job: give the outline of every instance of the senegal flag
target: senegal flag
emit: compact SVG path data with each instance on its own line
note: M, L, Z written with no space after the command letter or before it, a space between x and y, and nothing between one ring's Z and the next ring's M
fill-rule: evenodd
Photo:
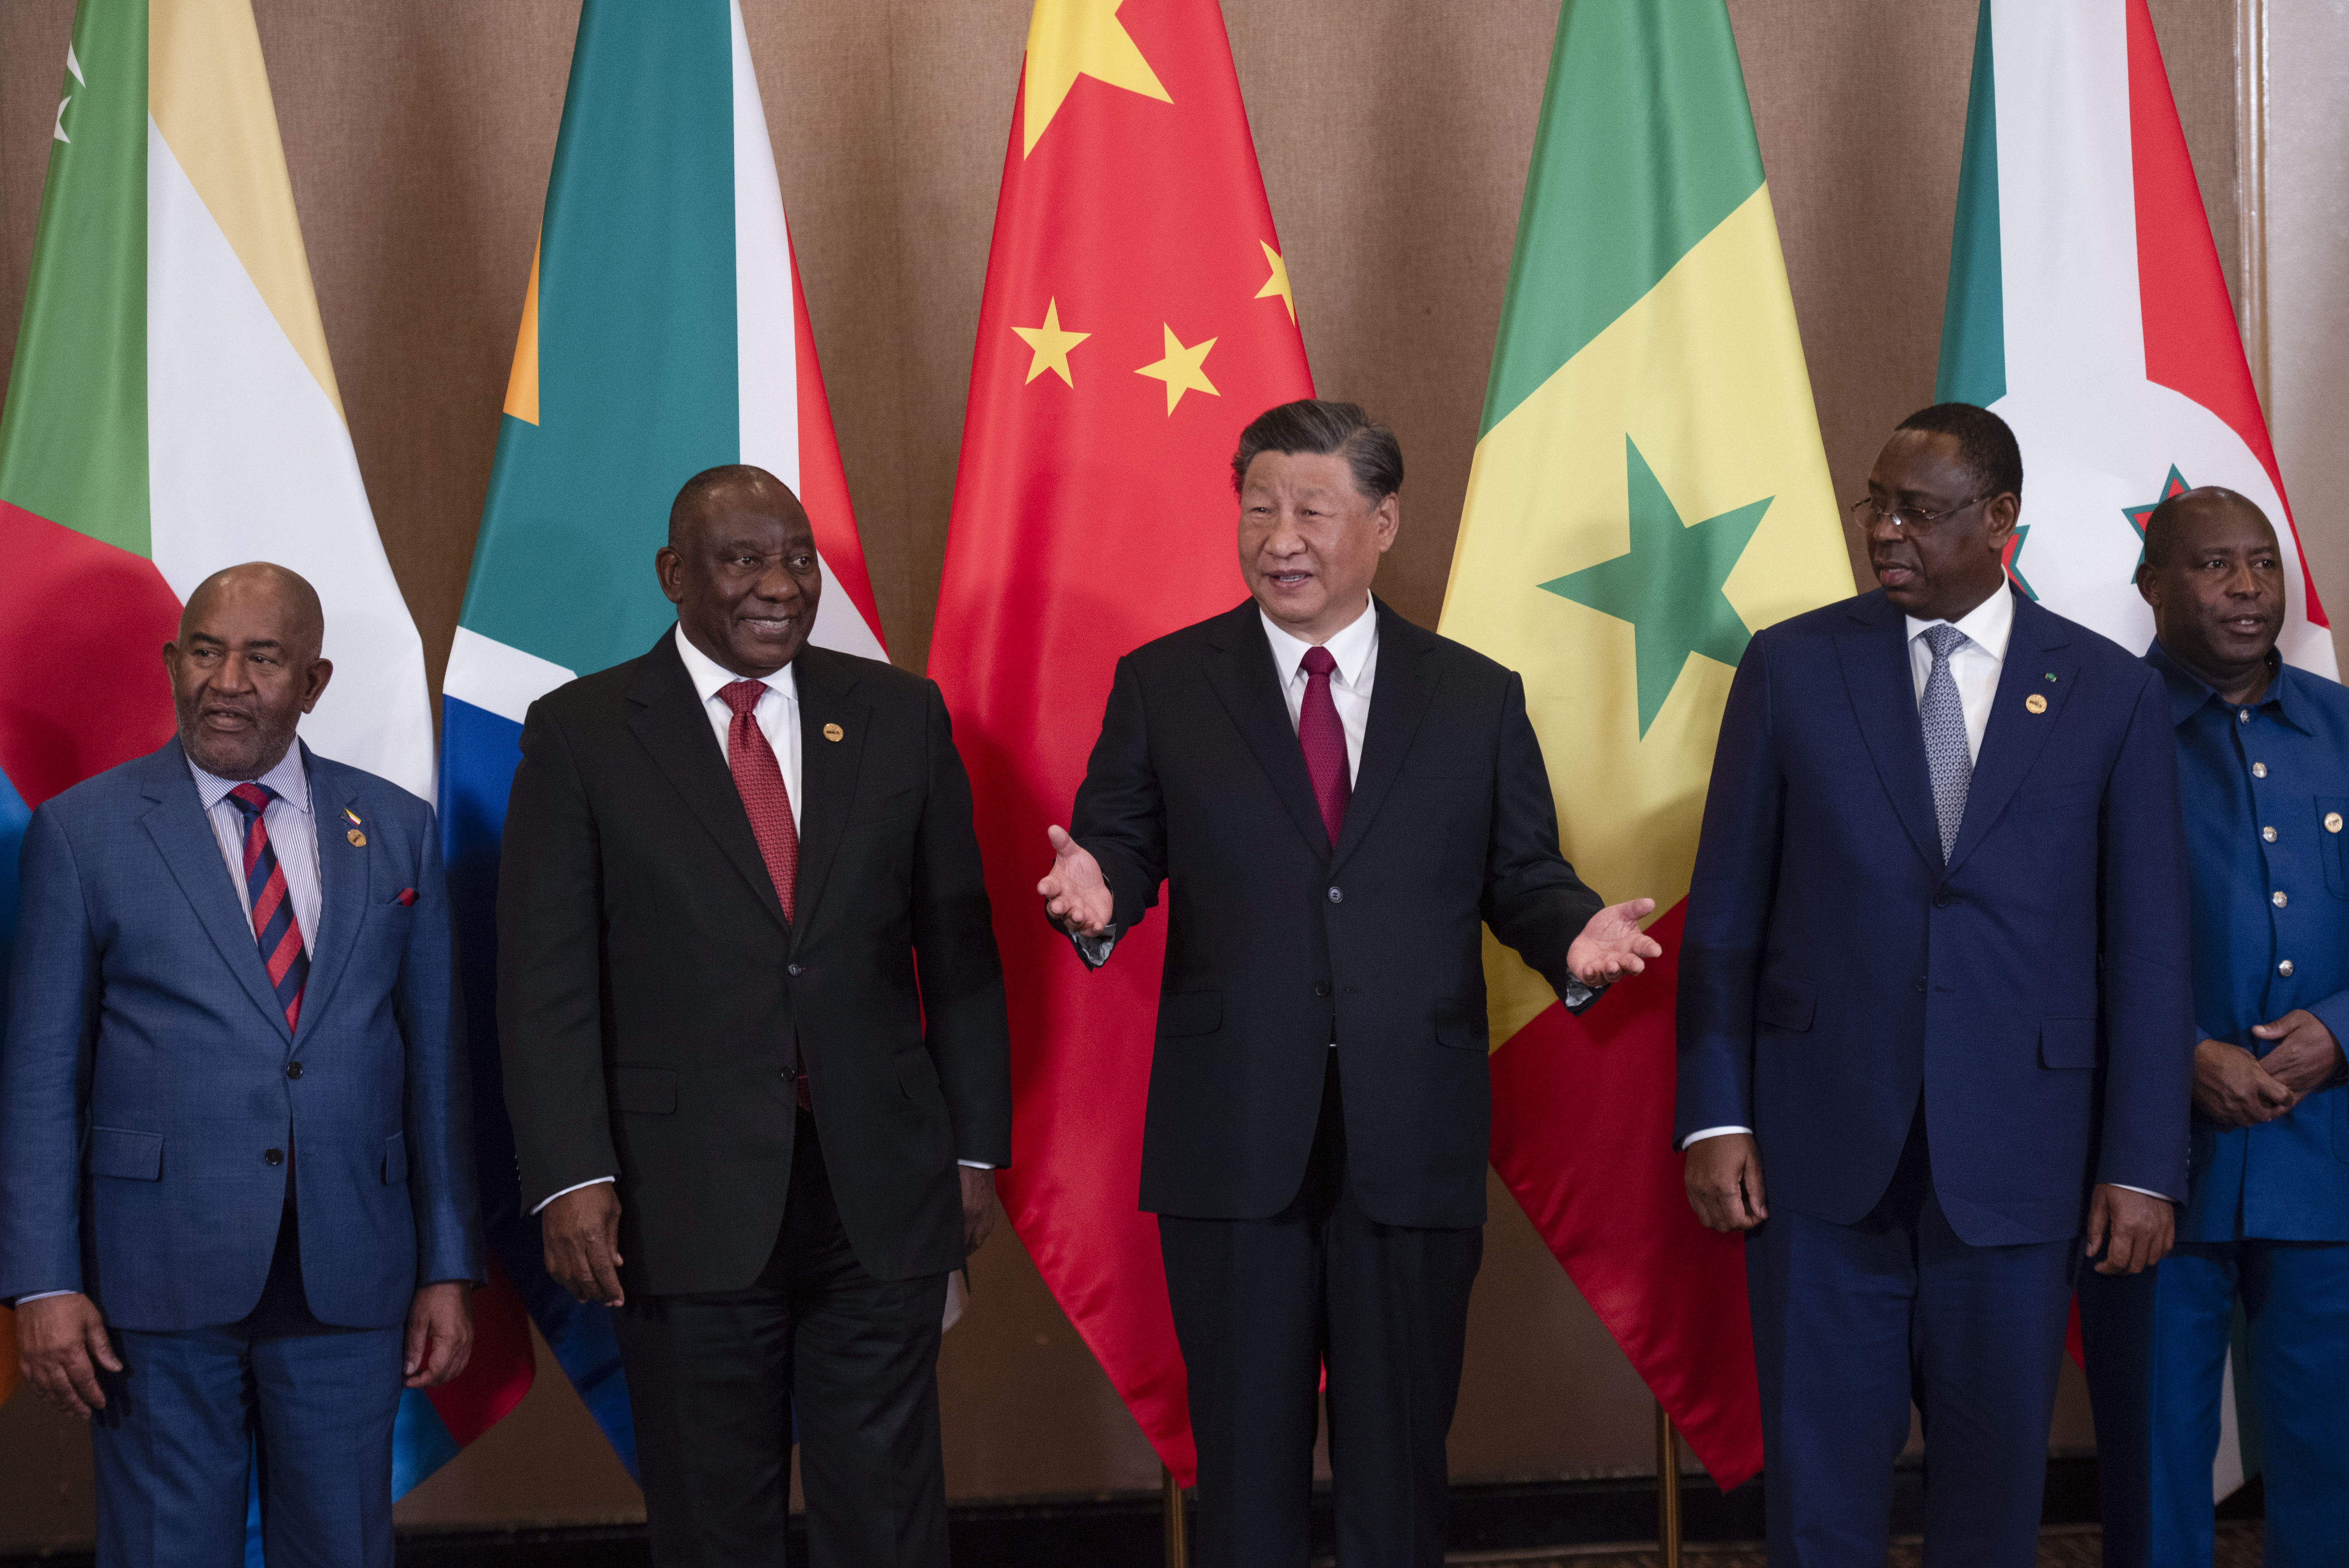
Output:
M1732 28L1723 0L1566 0L1560 18L1441 630L1521 672L1558 803L1567 855L1609 899L1653 896L1663 957L1572 1019L1538 976L1487 937L1496 1168L1633 1364L1724 1489L1760 1467L1760 1426L1740 1242L1702 1230L1683 1197L1680 1156L1672 1150L1674 967L1705 789L1732 673L1753 630L1850 593L1851 580Z

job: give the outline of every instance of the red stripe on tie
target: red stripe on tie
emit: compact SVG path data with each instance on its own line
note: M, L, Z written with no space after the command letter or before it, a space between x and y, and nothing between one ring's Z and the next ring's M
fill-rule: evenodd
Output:
M287 885L281 867L273 872L254 909L252 918L256 935L264 930L286 896Z
M277 947L268 959L267 971L273 987L281 983L303 949L298 927L290 924Z

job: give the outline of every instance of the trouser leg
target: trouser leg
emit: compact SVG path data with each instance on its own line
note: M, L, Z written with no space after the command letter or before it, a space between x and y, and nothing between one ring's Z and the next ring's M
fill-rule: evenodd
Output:
M2149 1361L2149 1407L2152 1438L2148 1467L2149 1562L2156 1568L2208 1568L2214 1554L2213 1466L2221 1434L2221 1400L2239 1282L2240 1242L2181 1243L2153 1271L2153 1347Z
M264 1549L269 1568L392 1568L394 1541L391 1516L392 1438L402 1384L403 1329L389 1327L260 1340L251 1349L260 1450Z
M2259 1430L2266 1501L2266 1561L2270 1568L2335 1568L2349 1558L2349 1244L2245 1241L2241 1289L2249 1322L2251 1373L2258 1393Z
M123 1373L100 1375L108 1404L91 1421L98 1520L98 1568L243 1568L253 1398L245 1334L233 1325L180 1333L115 1332L113 1339Z
M895 1282L877 1281L858 1262L833 1203L811 1117L802 1112L785 1238L793 1279L791 1363L811 1557L814 1568L945 1568L949 1560L936 1367L947 1281L943 1273Z
M1322 1227L1333 1208L1342 1153L1342 1127L1332 1069L1312 1152L1299 1196L1281 1214L1262 1221L1159 1217L1162 1250L1174 1327L1185 1364L1191 1419L1198 1458L1198 1524L1194 1551L1198 1568L1301 1568L1309 1561L1312 1467L1324 1341Z
M2036 1563L2046 1468L2046 1446L2059 1378L2078 1244L2072 1241L1985 1248L1969 1245L1957 1236L1936 1199L1928 1196L1916 1230L1919 1285L1912 1348L1916 1399L1924 1418L1926 1442L1925 1551L1928 1568L2030 1568Z
M2152 1408L2158 1267L2135 1275L2105 1276L2086 1267L2077 1272L2076 1297L2082 1327L2083 1366L2091 1402L2095 1430L2103 1562L2106 1568L2147 1568L2152 1558L2151 1487L2155 1433Z

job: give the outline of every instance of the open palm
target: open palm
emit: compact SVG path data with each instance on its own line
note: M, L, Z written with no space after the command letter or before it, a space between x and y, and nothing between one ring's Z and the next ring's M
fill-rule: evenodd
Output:
M1569 969L1583 984L1596 988L1611 982L1625 974L1642 972L1646 960L1661 956L1661 945L1640 930L1639 921L1655 909L1653 898L1640 898L1607 907L1595 914L1570 945L1568 960Z
M1088 938L1098 936L1109 925L1114 910L1113 898L1095 858L1057 825L1048 827L1048 839L1055 856L1052 868L1038 885L1038 892L1045 898L1047 914L1069 930Z

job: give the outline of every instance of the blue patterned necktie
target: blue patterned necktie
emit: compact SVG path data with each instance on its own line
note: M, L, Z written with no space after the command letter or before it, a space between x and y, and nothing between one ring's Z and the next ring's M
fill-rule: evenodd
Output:
M1949 664L1952 653L1970 640L1963 632L1946 623L1927 628L1921 634L1934 658L1920 704L1924 742L1939 826L1943 860L1946 865L1959 835L1972 769L1965 714Z

